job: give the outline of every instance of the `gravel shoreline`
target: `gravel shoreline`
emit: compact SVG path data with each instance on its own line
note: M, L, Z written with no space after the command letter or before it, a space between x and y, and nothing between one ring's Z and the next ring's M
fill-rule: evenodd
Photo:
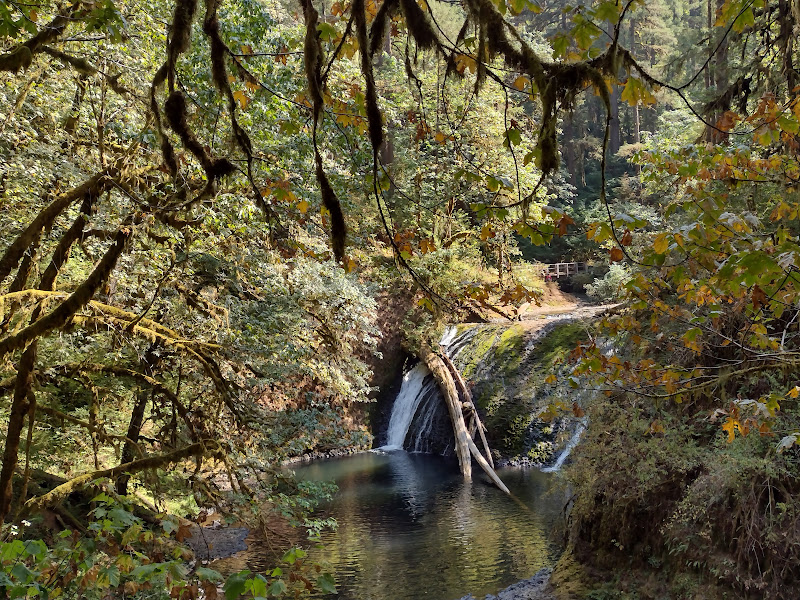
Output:
M551 573L551 569L542 569L530 578L516 583L500 591L496 595L490 594L486 595L483 600L556 600L548 588L549 581ZM470 593L459 600L479 600Z

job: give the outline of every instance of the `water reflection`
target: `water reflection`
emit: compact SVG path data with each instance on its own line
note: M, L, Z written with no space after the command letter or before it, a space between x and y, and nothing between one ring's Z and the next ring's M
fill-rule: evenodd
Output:
M499 472L516 498L510 498L492 486L478 473L472 483L462 481L454 461L435 456L398 452L366 453L344 458L317 462L297 469L298 478L314 480L335 480L340 490L328 509L339 523L338 531L324 534L324 548L312 550L312 559L329 565L336 575L340 598L350 600L394 600L424 598L451 600L472 591L476 596L494 592L553 563L558 552L549 534L562 506L559 498L546 494L553 476L530 470L506 469Z

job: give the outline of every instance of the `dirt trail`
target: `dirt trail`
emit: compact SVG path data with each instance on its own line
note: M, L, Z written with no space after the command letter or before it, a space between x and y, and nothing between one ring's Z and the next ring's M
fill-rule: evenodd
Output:
M544 294L541 300L541 305L530 304L522 307L518 314L519 323L528 331L536 331L555 319L566 318L577 319L584 319L591 318L605 311L618 306L618 304L595 304L587 296L568 293L561 290L556 282L547 282L545 285Z

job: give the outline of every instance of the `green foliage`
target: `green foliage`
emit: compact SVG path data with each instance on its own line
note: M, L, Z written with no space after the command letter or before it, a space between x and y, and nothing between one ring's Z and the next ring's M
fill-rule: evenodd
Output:
M625 264L616 263L611 265L608 272L601 278L596 278L593 282L586 285L586 294L602 302L611 302L616 301L624 297L624 285L630 280L631 274L629 269Z

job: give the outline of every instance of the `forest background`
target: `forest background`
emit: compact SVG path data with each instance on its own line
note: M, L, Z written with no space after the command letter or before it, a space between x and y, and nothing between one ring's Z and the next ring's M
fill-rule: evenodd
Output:
M584 565L691 571L675 585L790 597L798 582L798 300L798 75L794 65L798 5L788 0L533 2L526 0L298 2L16 2L0 1L1 139L0 183L4 225L0 234L0 411L5 435L0 487L0 517L3 521L0 587L6 595L167 594L183 598L215 593L218 573L189 568L168 537L185 537L180 520L152 518L157 513L187 514L212 505L250 516L263 504L315 530L309 511L327 488L296 487L279 470L287 456L371 444L368 402L401 356L433 338L444 320L513 315L516 306L539 298L543 287L535 262L590 260L610 267L597 281L576 282L598 298L626 302L574 349L571 382L598 388L590 432L569 475L576 493L570 528L571 555ZM277 596L308 585L330 589L332 579L298 560L297 549L272 575L243 575L228 581L225 592ZM61 503L67 496L96 486L89 527ZM18 527L44 510L65 532L42 539ZM552 415L572 405L554 402Z

